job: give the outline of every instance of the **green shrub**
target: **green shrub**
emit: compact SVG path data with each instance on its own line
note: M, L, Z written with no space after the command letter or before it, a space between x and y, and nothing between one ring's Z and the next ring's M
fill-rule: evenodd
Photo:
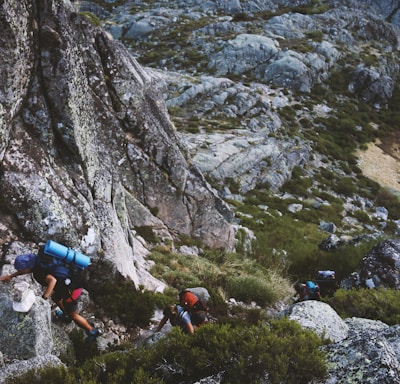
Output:
M236 277L228 278L227 285L227 290L229 295L234 298L238 300L250 304L253 300L259 305L263 307L276 301L277 297L273 290L273 287L269 284L263 279L259 277L255 276L240 276Z
M98 282L91 290L91 295L95 303L97 303L107 315L119 319L131 328L136 326L143 327L148 325L154 313L156 301L156 294L152 292L144 290L137 290L132 281L126 281L122 278L111 281L106 281Z
M96 27L101 25L101 20L94 14L90 12L80 12L80 15L84 17L94 26L96 26Z
M320 338L313 332L303 329L298 323L283 318L279 320L272 320L268 323L261 322L256 325L236 324L208 324L197 330L194 335L185 335L178 326L156 343L137 347L123 351L105 353L87 360L82 366L50 368L33 370L19 377L10 378L7 384L33 384L37 383L56 384L60 383L71 384L79 382L88 384L109 383L156 384L170 384L186 382L193 382L210 375L221 373L223 382L233 384L246 382L253 383L260 382L267 374L270 384L286 383L291 384L304 383L325 378L327 371L324 356L320 349L322 343Z
M383 206L388 210L389 214L389 218L395 220L399 218L400 216L400 198L398 194L390 191L391 190L385 189L381 189L376 197L376 204L379 206Z
M338 179L336 183L332 185L332 189L339 194L344 194L342 195L350 196L356 193L357 193L358 189L357 185L354 182L353 178L349 177L343 177Z
M313 180L309 177L304 177L304 171L301 167L297 166L292 169L292 178L286 181L280 189L281 191L290 193L299 196L308 196L308 190L313 184Z
M179 328L175 328L155 345L144 351L133 351L125 355L116 355L111 359L97 358L94 364L88 366L82 377L90 373L91 377L99 382L117 382L132 383L133 373L140 370L148 375L153 372L153 377L157 377L165 383L192 382L221 371L224 382L233 384L246 382L255 383L261 380L268 373L270 383L275 384L284 382L288 384L303 382L308 382L313 379L326 377L326 368L323 354L319 349L322 341L312 332L303 330L297 323L283 319L279 321L273 321L269 324L260 324L256 326L206 325L201 328L192 336L183 334ZM126 370L124 377L126 381L122 381L122 372L120 381L110 380L116 375L117 369L122 365ZM114 364L113 360L119 358L118 364Z
M151 259L155 261L155 265L151 270L152 275L164 281L179 292L181 289L189 287L198 286L217 287L220 279L221 272L218 266L214 265L210 261L203 257L197 256L190 256L177 254L170 252L166 253L152 252Z
M313 30L315 31L310 31L306 33L306 37L312 40L317 42L321 42L323 40L323 36L324 36L322 31L318 30Z
M135 227L135 230L139 236L140 236L145 240L148 242L152 243L156 243L159 242L159 239L153 231L152 227L150 226L141 226L139 227Z
M397 290L393 289L366 289L338 290L333 297L326 301L344 318L355 317L360 317L375 320L380 320L389 325L400 324L400 297Z
M86 361L100 354L100 352L98 348L97 343L88 343L85 336L83 332L80 328L75 328L70 332L69 336L73 344L76 360L75 366L79 367L79 366L83 365Z
M44 383L49 384L56 384L60 383L67 384L74 384L78 383L76 375L64 366L59 367L49 367L36 370L31 370L19 376L15 376L6 380L6 384L40 384ZM91 382L84 382L88 384Z

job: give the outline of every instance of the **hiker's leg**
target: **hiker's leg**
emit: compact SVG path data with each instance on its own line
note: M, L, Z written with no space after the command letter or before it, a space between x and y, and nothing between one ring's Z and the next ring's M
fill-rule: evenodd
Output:
M59 307L63 310L64 314L66 315L72 320L81 328L86 331L89 331L93 329L93 328L84 317L80 316L78 310L78 302L76 301L70 301L60 300L60 303L58 303Z
M68 315L75 323L77 325L81 328L86 331L90 331L93 330L93 326L82 316L76 311L69 313L67 313Z
M78 309L78 303L76 300L68 302L69 301L62 300L60 308L62 308L64 313L73 321L75 322L75 324L85 331L90 332L94 330L95 329L84 317L79 314Z

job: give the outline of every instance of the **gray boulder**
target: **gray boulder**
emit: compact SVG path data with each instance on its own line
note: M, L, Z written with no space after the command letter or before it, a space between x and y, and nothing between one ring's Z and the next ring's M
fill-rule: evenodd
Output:
M25 360L40 355L51 353L53 345L50 322L50 305L38 297L32 308L28 313L20 313L13 310L12 301L9 296L3 293L0 297L0 311L1 317L0 321L1 327L0 331L1 351L6 360L14 360L12 359ZM0 286L0 290L4 291Z
M45 354L43 355L34 357L26 360L16 361L0 369L0 383L5 383L7 379L11 379L20 376L29 371L34 370L51 367L58 367L63 365L59 358L51 354Z
M342 320L330 306L322 302L310 300L294 304L286 313L288 318L297 322L304 328L314 331L321 337L331 342L321 348L326 353L328 372L328 376L326 380L318 382L318 384L347 383L355 382L366 383L384 383L391 384L400 382L399 326L390 327L383 322L360 318L354 318Z
M270 38L258 35L244 34L240 34L230 41L226 43L225 47L213 57L211 59L208 67L215 70L218 76L225 75L229 73L237 74L241 74L247 71L260 71L260 66L271 60L278 52L277 43Z
M30 370L50 366L56 366L63 365L55 350L53 339L51 320L51 308L48 302L37 296L33 306L26 312L17 312L13 309L12 290L12 284L0 283L0 354L2 362L0 366L0 382L3 383L8 378L14 377Z
M386 108L392 96L394 85L394 79L386 74L382 74L375 68L370 68L360 67L354 72L353 81L350 85L351 89L360 95L366 103L374 105L378 108Z
M371 384L380 383L391 384L400 382L400 367L398 349L399 338L398 333L398 327L393 328L379 321L374 321L366 319L354 318L346 319L345 323L348 327L348 336L345 341L328 345L322 348L327 353L328 373L328 379L322 383L348 383L355 382Z
M297 303L289 308L285 313L288 318L297 322L304 328L311 330L318 334L322 338L329 341L337 343L346 339L348 335L348 327L344 321L339 316L328 304L313 300L309 300Z

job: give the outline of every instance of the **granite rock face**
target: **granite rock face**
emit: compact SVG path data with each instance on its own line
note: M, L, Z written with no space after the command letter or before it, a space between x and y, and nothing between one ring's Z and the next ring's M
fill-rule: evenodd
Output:
M151 78L121 44L80 16L69 1L3 1L0 10L0 20L3 32L0 41L1 56L0 105L0 161L1 165L0 208L8 241L16 240L19 235L36 242L51 239L80 250L93 257L94 265L100 256L110 264L110 269L152 289L162 289L162 284L149 275L145 258L149 248L140 230L148 227L162 241L172 242L178 235L187 235L200 239L211 248L232 249L234 240L231 211L205 180L200 171L188 162L185 148L178 139L162 98ZM10 221L17 232L10 230Z

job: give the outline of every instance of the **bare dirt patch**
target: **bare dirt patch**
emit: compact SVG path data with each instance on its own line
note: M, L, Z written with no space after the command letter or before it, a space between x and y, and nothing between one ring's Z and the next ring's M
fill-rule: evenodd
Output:
M388 187L400 192L400 135L399 133L373 143L369 144L368 149L364 151L358 151L357 156L359 159L359 166L364 175L375 181L384 187Z

